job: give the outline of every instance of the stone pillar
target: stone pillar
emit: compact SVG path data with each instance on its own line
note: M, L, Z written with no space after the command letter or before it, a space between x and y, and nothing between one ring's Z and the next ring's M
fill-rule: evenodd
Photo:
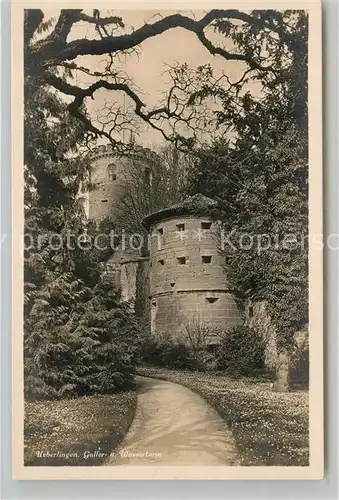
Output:
M288 353L285 351L279 352L277 360L276 371L276 377L277 377L276 381L273 385L273 390L279 392L285 392L289 390L289 368L290 362Z
M149 284L149 258L140 258L136 271L136 282L135 305L135 313L136 317L142 326L149 332L151 325L151 315L149 293L150 295Z

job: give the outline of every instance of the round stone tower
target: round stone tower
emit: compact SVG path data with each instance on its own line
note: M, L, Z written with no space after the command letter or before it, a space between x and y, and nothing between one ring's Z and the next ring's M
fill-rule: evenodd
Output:
M119 203L132 181L131 170L135 163L140 170L140 174L145 183L149 183L151 178L150 169L145 160L140 159L134 163L126 156L120 155L114 152L111 145L101 145L94 150L91 156L92 163L91 182L91 188L87 196L87 219L98 222L107 216L114 221L115 217L119 214ZM109 273L114 279L116 286L120 289L123 300L133 303L137 301L138 289L142 289L139 282L145 275L145 269L149 270L148 258L140 255L139 250L127 246L123 248L118 248L113 256L106 263L104 272Z
M91 181L92 187L88 197L88 215L89 219L98 221L107 216L114 218L117 208L118 201L128 183L128 168L130 168L130 160L113 152L111 145L103 145L97 147L94 151L92 157L92 164Z
M185 334L185 330L207 325L211 334L210 342L217 341L218 337L212 337L219 332L239 324L242 320L234 299L228 288L224 270L224 259L219 250L219 246L217 212L218 204L213 200L198 194L178 204L151 214L142 221L150 234L150 286L151 328L153 332L170 334L177 337Z

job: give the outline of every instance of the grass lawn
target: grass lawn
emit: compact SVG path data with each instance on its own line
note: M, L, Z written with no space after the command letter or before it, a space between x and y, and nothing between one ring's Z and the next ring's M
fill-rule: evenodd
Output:
M24 461L26 466L88 466L101 465L107 457L122 441L134 417L136 405L136 394L133 390L110 395L96 395L65 400L53 401L25 402L24 445Z
M270 387L270 383L244 379L234 379L221 375L143 367L138 370L138 374L167 380L183 385L198 393L212 405L226 421L230 427L236 442L242 465L251 466L269 465L276 466L308 466L309 460L308 433L309 429L308 416L308 391L298 391L286 393L273 392Z

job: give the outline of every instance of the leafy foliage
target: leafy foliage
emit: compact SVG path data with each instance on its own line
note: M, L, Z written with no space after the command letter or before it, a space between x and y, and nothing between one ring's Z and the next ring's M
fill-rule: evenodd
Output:
M217 358L217 364L219 369L238 376L257 376L265 372L264 355L264 345L261 338L253 329L243 326L238 326L224 333L221 339L221 342L216 354Z
M266 38L264 33L255 27L233 26L217 23L217 30L232 37L236 46L260 53L264 51L274 65L275 71L248 75L230 89L226 90L221 86L209 87L209 93L221 103L221 110L216 112L220 129L232 130L232 136L228 141L220 140L201 151L200 158L196 163L187 194L202 193L219 201L222 207L222 218L224 233L227 237L224 241L225 268L230 286L240 302L247 298L266 301L269 313L277 330L279 348L291 350L294 342L294 333L307 323L308 311L308 247L307 243L308 221L307 63L307 44L308 22L306 14L302 11L287 11L283 13L272 11L259 11L251 13L261 19L266 18L276 28L274 36ZM248 90L248 84L257 80L260 84L261 92L259 98Z
M185 331L190 333L181 338L173 339L170 335L158 334L153 334L145 337L142 349L142 360L145 364L166 368L192 370L207 371L216 369L216 359L213 353L208 348L206 342L200 342L201 339L197 342L198 337L191 327Z
M66 104L52 92L32 85L28 81L27 86L31 91L25 95L25 232L24 274L25 278L24 341L25 395L29 398L52 398L97 393L110 393L131 386L140 342L140 334L134 319L127 305L123 305L109 278L101 275L101 263L108 259L111 253L97 249L91 244L98 231L95 226L85 221L82 194L87 186L90 169L86 154L86 140L84 127L67 112ZM107 234L112 226L111 221L105 221L104 228L98 228Z
M189 346L183 342L175 341L169 337L163 336L158 336L154 334L146 340L143 346L142 355L142 359L144 363L156 366L177 369L194 369L196 365Z
M33 398L58 397L73 395L88 395L92 393L110 393L132 386L134 369L136 363L141 340L137 325L130 312L127 305L122 305L110 279L105 277L92 289L84 286L82 280L74 280L70 274L61 276L42 290L31 295L32 308L25 324L25 359L26 397Z

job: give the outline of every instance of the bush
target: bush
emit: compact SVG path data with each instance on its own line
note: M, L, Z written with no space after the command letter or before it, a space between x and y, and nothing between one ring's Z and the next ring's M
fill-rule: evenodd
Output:
M201 321L199 317L195 317L186 324L182 333L187 344L193 360L194 368L200 371L214 371L217 367L217 361L211 349L212 345L209 345L209 339L219 334L215 331L211 330L210 326Z
M194 318L191 321L186 323L182 333L183 337L190 347L193 352L205 351L207 347L208 343L208 337L212 335L212 333L209 326L205 324L198 318Z
M188 369L192 370L196 368L196 362L189 347L185 343L170 338L170 336L158 335L152 334L146 341L143 346L142 359L144 363L154 366L177 369Z
M220 345L216 353L218 369L225 371L236 376L257 376L265 373L264 352L264 343L260 337L254 329L244 326L238 326L229 330L222 336Z
M163 345L161 350L160 357L161 366L169 368L178 369L195 369L195 361L189 348L187 345L181 342L174 342L172 343L167 343Z
M295 345L293 350L290 355L290 366L289 379L291 386L295 387L304 388L308 388L309 382L309 350L308 327L300 331L295 334Z
M127 304L122 303L109 277L103 277L98 285L92 289L85 288L81 281L58 280L58 286L45 291L44 300L36 299L25 322L25 395L27 399L54 399L93 394L107 394L132 388L134 380L135 368L139 357L142 340L137 323Z
M144 344L142 354L142 361L146 364L165 368L193 370L206 371L214 371L217 367L217 361L215 355L209 350L207 346L198 348L194 348L186 342L176 339L172 339L169 335L153 334L148 338Z
M206 371L211 372L216 371L218 366L217 363L217 359L214 353L207 347L204 349L202 349L198 351L194 354L194 358L196 367L197 370L202 371Z

